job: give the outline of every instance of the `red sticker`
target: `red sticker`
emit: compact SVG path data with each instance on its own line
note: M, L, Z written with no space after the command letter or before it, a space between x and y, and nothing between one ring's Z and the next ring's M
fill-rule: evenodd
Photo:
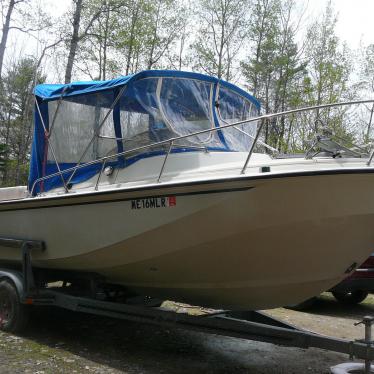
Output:
M170 196L168 197L169 201L169 207L176 206L176 197L174 196Z

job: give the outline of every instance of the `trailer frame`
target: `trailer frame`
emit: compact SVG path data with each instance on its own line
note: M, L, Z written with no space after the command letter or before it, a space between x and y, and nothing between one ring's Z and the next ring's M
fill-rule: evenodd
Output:
M21 268L4 267L0 269L0 280L7 280L13 285L18 294L20 304L43 306L55 306L73 311L155 325L171 328L177 328L217 335L269 343L282 346L295 347L306 349L312 347L349 355L350 361L355 358L364 360L367 367L374 358L374 348L371 336L368 332L374 322L374 318L366 316L362 322L365 326L366 339L351 341L322 335L305 330L270 316L263 312L255 311L217 311L199 316L194 316L165 309L161 307L132 305L125 303L102 300L97 298L96 290L102 278L94 274L83 273L79 275L88 281L91 292L83 295L70 295L65 287L48 289L38 286L34 274L35 270L32 265L31 255L33 251L43 251L47 247L43 241L4 238L0 238L0 245L22 250Z

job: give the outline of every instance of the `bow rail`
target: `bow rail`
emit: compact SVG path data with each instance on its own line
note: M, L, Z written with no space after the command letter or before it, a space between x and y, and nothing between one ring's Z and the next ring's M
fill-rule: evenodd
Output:
M213 128L197 131L190 134L169 138L169 139L138 147L125 151L116 153L112 155L108 155L94 160L79 164L73 167L61 170L58 165L58 172L36 179L33 184L30 193L32 195L37 184L54 177L60 176L64 182L65 193L69 192L63 174L73 173L88 166L102 163L102 167L99 173L97 181L95 185L95 190L97 190L103 172L106 164L109 160L130 154L139 151L145 150L164 145L169 145L156 182L161 182L162 175L169 155L173 147L176 147L175 142L179 140L188 138L199 135L223 130L229 128L233 128L240 131L236 126L261 121L255 136L245 133L249 137L253 140L244 164L241 170L241 174L244 174L257 143L259 143L272 151L276 151L274 148L259 140L261 132L264 127L269 125L269 120L280 117L319 109L323 109L347 106L374 103L374 99L365 99L367 100L348 101L336 103L317 105L283 111L275 113L271 113L258 116ZM371 166L372 161L374 157L374 148L368 157L367 166ZM201 147L192 147L198 149Z

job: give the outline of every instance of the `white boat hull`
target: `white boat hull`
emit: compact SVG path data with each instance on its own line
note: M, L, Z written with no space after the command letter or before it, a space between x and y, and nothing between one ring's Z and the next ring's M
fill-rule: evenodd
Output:
M96 272L106 277L108 282L121 284L144 294L189 302L195 304L234 309L262 309L298 303L334 286L367 258L374 248L374 173L356 172L343 174L328 172L312 175L265 176L261 178L242 178L169 186L161 185L155 188L112 191L16 202L0 206L0 236L44 240L47 246L46 252L33 254L33 264L38 267ZM21 260L15 249L0 248L0 257L3 262ZM161 200L141 200L147 197L172 197L163 207Z

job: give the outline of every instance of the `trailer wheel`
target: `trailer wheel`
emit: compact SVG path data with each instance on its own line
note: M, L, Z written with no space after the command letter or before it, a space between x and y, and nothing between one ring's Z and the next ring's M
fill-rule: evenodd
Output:
M26 326L28 322L29 316L29 310L26 305L20 303L19 296L15 287L10 281L4 280L0 280L0 329L4 331L15 333L22 331Z
M334 291L332 293L336 300L342 303L354 305L360 303L368 296L368 292L363 290L354 290L356 291L338 292Z

